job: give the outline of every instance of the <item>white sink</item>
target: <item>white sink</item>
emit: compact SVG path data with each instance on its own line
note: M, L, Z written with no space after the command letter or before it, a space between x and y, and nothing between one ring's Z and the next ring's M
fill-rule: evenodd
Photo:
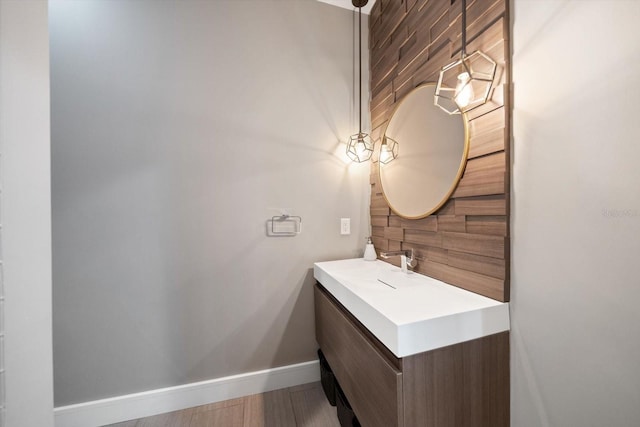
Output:
M509 312L508 303L504 303L476 294L417 273L403 273L400 269L382 261L366 261L360 258L314 263L314 277L348 310L388 348L399 358L509 330Z

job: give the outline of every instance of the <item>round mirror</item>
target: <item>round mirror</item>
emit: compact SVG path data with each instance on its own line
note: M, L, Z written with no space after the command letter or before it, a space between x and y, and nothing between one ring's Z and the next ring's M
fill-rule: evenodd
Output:
M383 140L390 138L398 143L398 157L385 164L379 161L380 177L384 197L393 211L400 216L411 219L423 218L433 213L445 203L453 192L464 171L468 153L469 143L466 115L448 115L434 104L435 84L426 84L416 88L401 100L388 123L384 133Z

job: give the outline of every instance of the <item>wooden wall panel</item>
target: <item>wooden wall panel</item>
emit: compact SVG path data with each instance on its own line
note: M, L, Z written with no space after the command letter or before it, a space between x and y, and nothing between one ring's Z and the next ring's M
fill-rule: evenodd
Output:
M508 0L467 0L467 40L469 53L479 48L499 63L489 103L468 112L470 140L469 160L461 180L451 198L439 211L424 219L408 220L395 215L382 196L377 163L373 163L371 177L371 217L373 241L378 251L413 248L418 260L416 271L501 301L509 301L509 213L510 167L509 144L510 121L509 108L510 66ZM461 46L461 0L377 0L370 17L370 71L372 136L378 147L386 124L399 101L418 85L437 81L440 68L458 57ZM399 260L392 258L384 261L397 265Z

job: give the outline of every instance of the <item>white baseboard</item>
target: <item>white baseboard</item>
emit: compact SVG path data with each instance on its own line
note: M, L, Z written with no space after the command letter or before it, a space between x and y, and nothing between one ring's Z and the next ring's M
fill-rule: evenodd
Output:
M318 381L320 377L319 362L317 360L303 363L259 371L200 382L154 390L55 408L55 427L97 427L120 422L159 414L206 404L298 385Z

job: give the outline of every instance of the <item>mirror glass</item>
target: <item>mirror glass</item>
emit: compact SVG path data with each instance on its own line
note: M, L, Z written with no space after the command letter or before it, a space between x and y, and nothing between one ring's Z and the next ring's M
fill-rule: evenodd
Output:
M449 115L434 105L435 84L426 84L416 88L401 100L389 121L383 137L390 138L398 142L398 158L386 164L379 162L381 184L384 196L394 213L405 218L415 219L428 216L442 206L452 194L464 170L469 147L466 115Z

